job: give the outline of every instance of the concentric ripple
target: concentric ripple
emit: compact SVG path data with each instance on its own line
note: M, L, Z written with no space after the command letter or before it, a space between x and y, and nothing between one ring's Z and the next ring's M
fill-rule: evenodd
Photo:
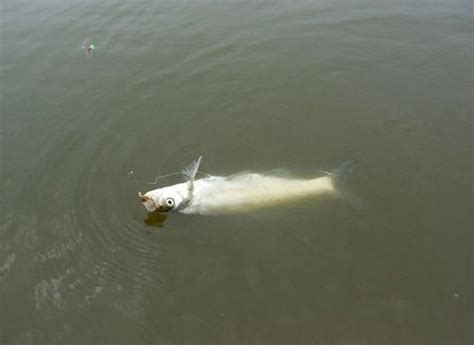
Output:
M0 298L0 344L310 344L321 337L324 343L360 343L357 337L364 333L405 344L426 334L427 342L463 343L470 287L465 280L471 216L470 203L472 84L469 61L472 27L469 6L455 2L325 1L117 1L17 1L7 1L2 8L1 71ZM303 175L330 169L349 157L359 159L364 179L362 189L372 210L356 214L339 201L296 206L240 217L201 217L147 214L136 194L157 187L139 182L178 171L202 153L204 171L225 176L243 170L289 169ZM80 45L89 36L95 46L93 57L87 58ZM178 182L177 176L160 180L158 186ZM139 186L128 176L133 169Z

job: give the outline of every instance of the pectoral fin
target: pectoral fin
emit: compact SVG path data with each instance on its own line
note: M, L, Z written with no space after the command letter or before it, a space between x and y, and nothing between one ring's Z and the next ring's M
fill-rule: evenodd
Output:
M184 177L186 178L188 187L189 195L189 201L192 197L192 192L194 188L194 180L198 171L202 159L201 155L197 160L186 166L182 172Z
M194 180L199 168L202 158L202 156L200 156L197 160L192 162L192 163L185 167L183 171L182 170L183 175L188 181L192 181Z

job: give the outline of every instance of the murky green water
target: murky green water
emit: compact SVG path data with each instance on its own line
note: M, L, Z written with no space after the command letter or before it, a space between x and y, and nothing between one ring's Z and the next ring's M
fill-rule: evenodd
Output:
M473 114L472 5L470 1L179 1L6 1L1 4L1 149L0 296L0 344L469 344L472 338L472 120ZM359 170L351 181L354 191L365 201L365 208L358 212L339 200L325 198L237 216L206 217L188 216L148 217L127 174L132 170L144 179L178 170L203 153L203 171L222 176L244 170L286 169L302 176L317 175L352 157L359 161ZM89 60L79 48L86 37L91 37L97 49Z

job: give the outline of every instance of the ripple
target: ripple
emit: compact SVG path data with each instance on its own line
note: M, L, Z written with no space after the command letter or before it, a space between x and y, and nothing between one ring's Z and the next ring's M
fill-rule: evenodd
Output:
M370 3L361 6L309 1L188 1L128 2L112 0L103 3L46 1L39 6L27 1L7 3L2 47L5 61L1 68L8 83L2 99L4 158L2 162L0 238L0 281L2 320L11 343L24 343L17 334L30 335L36 343L64 343L104 341L111 343L192 343L253 342L249 335L267 327L269 334L280 324L267 305L278 311L294 310L296 318L315 314L305 304L312 301L319 274L306 274L321 266L313 258L332 252L342 233L334 230L352 221L344 216L333 222L305 209L244 218L203 218L147 213L137 200L137 189L126 177L131 169L145 179L177 171L201 154L205 155L207 171L226 174L242 169L264 169L279 166L305 166L316 157L322 165L350 152L365 153L374 177L384 175L388 179L373 178L366 186L377 196L382 184L387 195L395 195L408 186L419 195L417 203L382 209L374 221L390 234L410 231L412 224L399 223L406 211L415 212L432 191L443 190L448 207L432 198L425 205L434 206L432 214L445 214L443 225L461 229L468 214L456 205L468 204L462 190L468 168L460 159L469 136L463 122L456 125L457 113L468 114L466 64L462 64L466 51L459 43L468 36L468 22L451 17L442 19L439 7L405 6ZM342 251L372 262L363 252L364 235ZM92 58L86 61L79 46L85 37L92 37L97 47ZM347 255L336 256L336 271L346 261ZM430 218L415 217L420 225L432 224ZM435 175L443 158L442 169L448 177ZM376 276L379 266L365 268ZM433 225L432 234L446 233ZM396 219L394 230L385 219ZM304 236L303 248L294 238ZM300 296L296 309L291 296ZM346 286L345 282L334 280L334 286ZM160 181L160 185L176 182L171 179ZM312 322L302 334L314 330ZM450 187L444 181L461 181ZM261 295L258 287L271 289ZM402 305L398 314L410 311ZM328 303L340 300L337 293Z
M2 282L4 280L15 261L16 256L15 253L11 253L13 254L8 255L3 263L0 267L0 282Z

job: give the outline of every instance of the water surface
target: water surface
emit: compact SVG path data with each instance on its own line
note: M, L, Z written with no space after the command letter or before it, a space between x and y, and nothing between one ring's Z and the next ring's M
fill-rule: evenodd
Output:
M0 254L0 344L469 344L472 337L472 120L473 114L472 5L470 1L213 1L6 1L1 4L1 191ZM351 180L353 190L364 200L365 208L358 212L340 200L325 198L242 215L210 217L148 215L136 199L137 187L126 177L131 170L144 179L178 171L202 153L204 171L222 176L245 170L286 169L299 176L316 176L348 159L357 159L360 167ZM90 36L96 47L93 57L87 60L79 45Z

